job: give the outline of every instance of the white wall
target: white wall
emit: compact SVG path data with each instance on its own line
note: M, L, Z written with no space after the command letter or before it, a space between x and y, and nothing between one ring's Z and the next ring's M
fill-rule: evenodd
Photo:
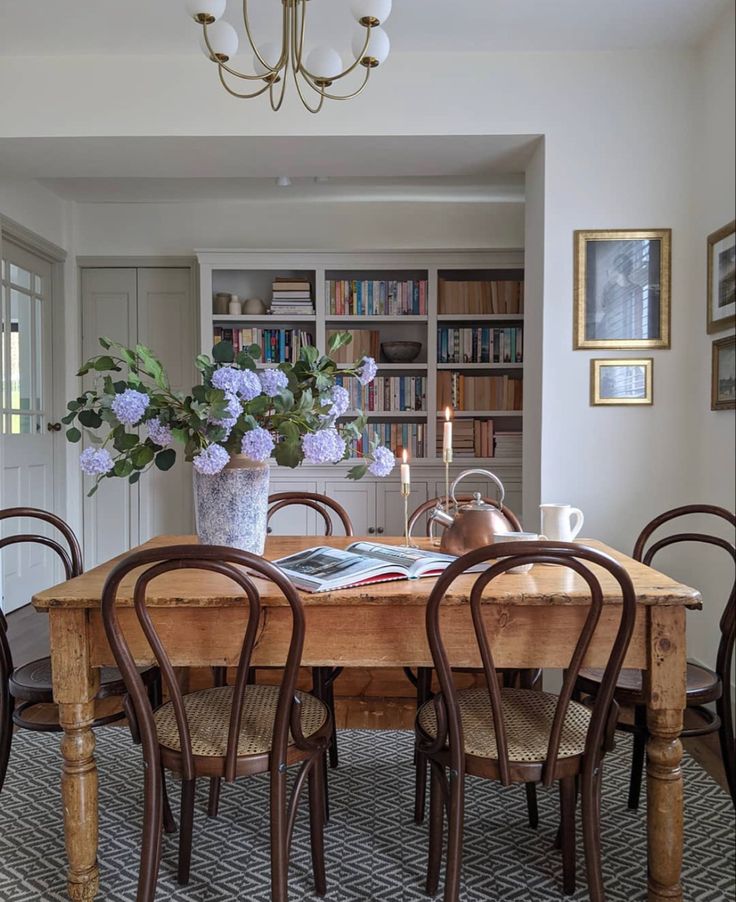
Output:
M35 181L0 178L0 214L20 224L40 236L66 250L67 237L65 230L65 209L67 205L55 194Z

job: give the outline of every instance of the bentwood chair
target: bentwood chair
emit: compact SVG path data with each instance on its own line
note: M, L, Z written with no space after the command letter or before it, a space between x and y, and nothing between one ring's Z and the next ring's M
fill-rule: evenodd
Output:
M60 732L62 728L57 721L34 720L30 711L38 705L52 705L53 701L51 660L48 656L15 668L7 635L7 622L0 612L0 790L3 785L10 753L13 731L13 726L37 732ZM83 571L81 548L74 533L62 519L51 513L35 508L17 507L0 511L0 521L22 518L51 526L60 534L62 540L39 534L17 534L0 538L0 550L12 546L35 544L51 549L60 560L67 580L80 575ZM112 696L125 696L125 686L120 673L114 668L103 668L100 675L100 687L95 700L99 700ZM155 699L161 690L156 668L146 668L142 673L142 679ZM94 719L93 728L124 719L125 711L121 710Z
M137 901L153 902L161 853L162 827L172 828L165 798L164 770L178 774L182 780L178 873L180 885L189 881L196 779L202 777L232 780L262 772L270 774L270 832L272 892L273 902L286 902L289 848L300 797L306 780L309 787L312 859L317 895L326 894L324 859L324 773L322 764L332 730L329 708L312 695L296 690L306 624L300 596L280 569L256 555L221 546L185 545L147 549L131 554L112 569L103 588L102 615L107 638L128 690L141 738L144 758L144 824ZM146 597L150 586L160 577L183 571L204 571L234 583L243 592L243 606L248 614L234 685L210 688L183 694ZM261 600L251 574L266 578L275 585L291 610L292 630L281 686L248 685L248 673L260 623ZM134 581L133 604L137 620L160 668L170 700L154 710L145 691L117 614L121 580L141 566L146 568ZM287 773L289 765L300 763L291 799L287 801Z
M714 671L700 664L688 661L686 689L687 706L696 710L704 722L702 726L683 729L681 737L693 737L718 732L723 763L732 800L736 807L736 743L734 735L733 706L732 698L734 646L736 639L736 581L732 587L719 623L720 637ZM709 533L679 533L663 537L648 545L653 533L661 527L679 518L692 515L717 517L733 527L736 523L734 514L718 506L706 505L687 505L666 512L655 518L643 529L636 542L633 558L649 566L657 553L664 548L683 543L700 543L722 548L736 561L736 552L733 542ZM619 705L633 709L633 724L620 722L616 728L633 733L633 748L628 800L629 809L638 809L648 734L642 672L638 670L623 669L616 685L615 698ZM575 690L593 698L600 692L601 674L598 670L582 669ZM715 713L705 706L715 702Z
M424 819L426 794L427 766L421 754L417 752L415 756L415 802L414 819L416 824L421 824ZM497 674L503 685L521 688L538 689L541 684L541 670L516 670L500 669ZM432 679L432 668L418 668L416 674L409 668L404 668L404 672L417 691L416 705L418 710L434 696L431 689ZM445 501L445 497L437 497L422 503L411 515L408 522L409 535L424 516L432 511L437 505ZM529 783L525 786L527 797L528 817L530 826L534 828L538 827L538 809L535 784ZM518 517L511 509L492 498L483 497L484 503L493 505L499 509L508 522L510 531L522 531L522 526ZM475 494L462 494L455 497L458 502L463 503L474 500ZM455 672L480 673L476 668L458 668ZM428 519L425 526L426 536L431 535Z
M593 902L602 902L604 897L601 870L600 825L600 798L603 754L611 745L617 710L613 692L633 631L636 612L635 592L629 574L608 555L571 542L511 542L481 548L458 559L440 576L429 598L427 610L427 635L441 691L417 713L416 740L431 764L430 827L427 891L432 896L437 890L440 872L444 810L448 809L448 851L444 902L457 902L459 895L466 774L507 784L518 783L559 784L562 823L561 836L564 893L575 891L575 829L576 781L582 792L582 822L589 896ZM566 567L584 581L590 591L590 605L570 660L560 695L545 692L499 687L483 610L483 592L490 583L516 566L539 563ZM483 561L491 565L476 578L470 593L470 611L484 672L484 687L457 691L439 623L442 600L456 579ZM577 676L602 611L604 592L591 564L614 579L622 600L619 626L592 711L571 698Z

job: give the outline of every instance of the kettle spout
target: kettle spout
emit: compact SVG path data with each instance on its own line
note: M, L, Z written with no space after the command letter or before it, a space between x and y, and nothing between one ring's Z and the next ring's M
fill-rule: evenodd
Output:
M435 521L447 527L451 526L455 519L450 515L438 504L431 512L429 516L429 521Z

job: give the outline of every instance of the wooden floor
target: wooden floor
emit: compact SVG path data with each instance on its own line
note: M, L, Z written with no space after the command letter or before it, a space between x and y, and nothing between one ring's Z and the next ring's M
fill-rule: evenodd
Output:
M366 729L411 729L414 723L415 707L414 689L400 669L346 669L335 684L337 729L355 728ZM49 654L48 619L28 605L8 615L8 636L16 666ZM717 734L684 740L684 747L727 792L727 784L721 760ZM193 672L189 680L190 689L209 684L209 672L200 670ZM55 718L55 709L51 706L38 706L36 714L38 719L48 723ZM276 682L280 678L278 671L260 671L259 682ZM695 727L699 719L693 711L686 711L685 726ZM107 713L120 702L116 699L106 699L99 713ZM308 670L303 670L300 679L301 688L307 689L312 685ZM461 675L462 682L471 682L475 679L470 675Z

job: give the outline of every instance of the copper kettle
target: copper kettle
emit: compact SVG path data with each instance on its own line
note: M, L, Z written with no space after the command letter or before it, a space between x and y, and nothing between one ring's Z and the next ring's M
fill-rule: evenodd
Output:
M438 523L446 527L440 542L440 550L445 553L459 556L477 548L492 544L496 534L512 532L514 528L501 509L505 491L502 483L492 472L482 469L472 469L462 472L454 481L450 489L451 509L455 513L447 512L439 502L429 516L430 536L433 536L433 523ZM468 503L458 504L455 495L456 487L468 475L484 475L494 483L500 493L496 505L484 502L480 493L475 493L473 500Z

